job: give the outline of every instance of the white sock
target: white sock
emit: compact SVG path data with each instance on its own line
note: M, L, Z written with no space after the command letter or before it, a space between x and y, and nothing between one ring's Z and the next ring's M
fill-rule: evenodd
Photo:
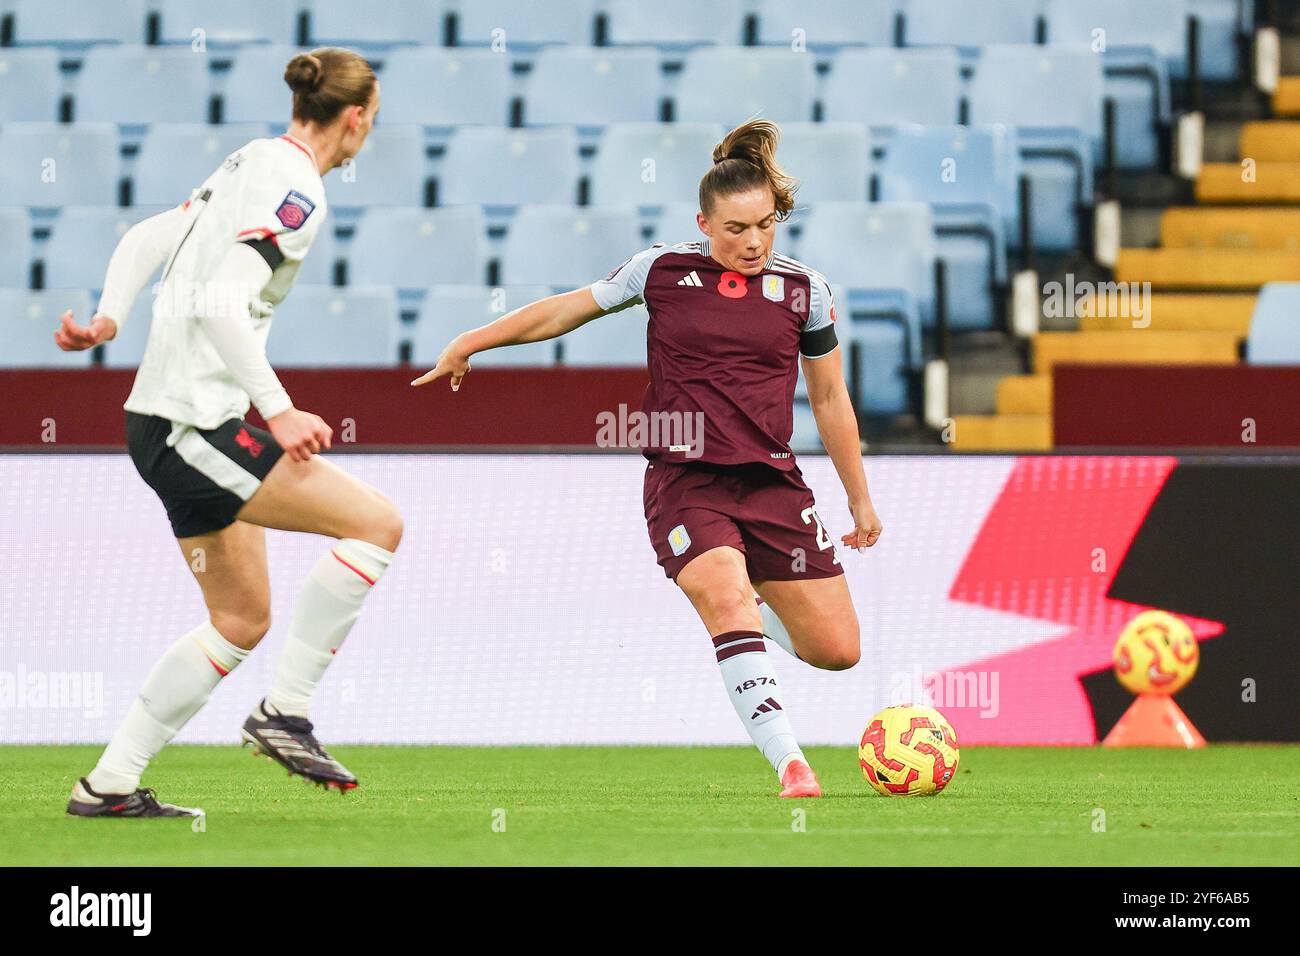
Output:
M354 539L341 539L313 568L297 599L286 643L278 662L267 701L282 714L307 717L315 689L357 619L366 596L395 557L393 553L370 543Z
M246 658L249 652L226 641L210 622L205 622L171 646L150 672L139 694L87 780L92 790L104 794L121 794L134 792L149 762L205 704L220 680Z
M792 759L805 760L780 701L775 670L759 633L751 631L731 631L713 638L717 657L730 700L752 740L780 777Z
M785 626L770 605L765 602L760 598L756 598L760 612L764 636L773 641L794 657L801 660L795 650L789 633Z

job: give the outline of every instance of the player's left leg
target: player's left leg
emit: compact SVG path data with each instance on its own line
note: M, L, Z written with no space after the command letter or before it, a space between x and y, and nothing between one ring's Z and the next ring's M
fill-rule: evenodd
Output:
M853 667L860 659L859 624L844 575L800 580L775 580L755 583L755 588L763 602L759 607L765 635L807 663L822 669L841 670Z

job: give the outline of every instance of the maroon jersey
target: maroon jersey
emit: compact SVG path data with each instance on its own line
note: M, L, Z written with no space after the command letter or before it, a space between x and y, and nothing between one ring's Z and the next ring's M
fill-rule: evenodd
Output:
M709 255L709 240L655 246L638 253L590 289L601 309L612 309L643 300L649 313L647 336L650 383L643 402L647 458L729 465L761 462L786 471L794 465L789 443L793 427L793 396L798 374L798 355L819 358L836 349L834 306L828 284L820 274L790 258L773 253L760 274L749 277L726 269Z

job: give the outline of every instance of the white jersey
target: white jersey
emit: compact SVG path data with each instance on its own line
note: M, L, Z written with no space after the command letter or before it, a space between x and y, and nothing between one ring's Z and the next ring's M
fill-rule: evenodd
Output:
M179 214L153 308L153 317L145 353L124 408L128 411L167 418L174 423L208 430L247 413L251 399L228 369L196 315L203 297L215 293L208 280L235 242L249 243L273 270L262 288L248 294L250 321L264 350L274 307L287 295L327 213L324 187L311 149L295 138L285 135L253 141L231 154L195 192ZM288 408L286 396L272 399L273 408L258 407L265 417Z

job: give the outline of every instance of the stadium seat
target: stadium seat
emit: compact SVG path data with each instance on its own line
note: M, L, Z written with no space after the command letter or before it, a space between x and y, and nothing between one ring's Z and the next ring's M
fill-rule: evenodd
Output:
M998 0L994 3L972 4L967 0L906 0L903 6L904 40L905 45L930 45L953 46L969 50L993 43L1028 44L1036 43L1038 22L1043 0Z
M423 129L418 126L378 124L371 130L361 151L352 162L344 165L336 176L330 178L327 188L327 196L332 207L354 208L375 205L419 206L425 203L426 184L429 178Z
M1167 248L1240 248L1300 250L1300 208L1212 207L1172 207L1162 214L1160 244Z
M653 49L553 47L541 51L535 58L526 89L524 115L526 122L533 125L549 124L600 125L619 122L653 122L660 119L660 107L663 96L659 53Z
M1009 280L1006 258L1007 237L1018 228L1020 210L1018 196L1019 163L1015 145L1004 127L907 127L897 130L878 169L881 200L889 202L926 202L932 207L938 239L938 252L947 264L946 280L951 327L957 330L1001 328L995 291Z
M1256 294L1229 294L1153 292L1146 303L1141 321L1151 323L1146 327L1154 331L1190 331L1231 332L1239 338L1245 338L1257 299ZM1124 306L1122 297L1105 296L1080 309L1079 326L1082 331L1134 330L1135 316Z
M211 89L207 55L195 54L189 49L124 45L94 47L87 52L75 81L74 116L80 122L115 122L119 124L176 123L201 123L209 120Z
M625 309L599 317L568 333L559 340L561 360L564 365L579 366L645 366L647 359L647 327L650 315L643 304L636 304Z
M220 93L222 121L228 123L250 122L288 124L292 106L292 94L282 80L287 63L300 51L299 47L284 45L253 45L240 48L235 54ZM383 107L387 120L387 101Z
M145 41L144 0L122 0L112 3L97 3L84 0L12 0L15 40L22 45L47 44L74 47L103 42L140 43Z
M32 250L32 223L26 208L0 206L0 248L6 252L0 259L0 287L24 289L29 286L31 278Z
M1269 283L1262 289L1250 324L1246 349L1247 360L1253 364L1286 365L1300 365L1300 283Z
M610 125L601 138L591 173L591 202L603 204L635 204L641 206L659 206L674 202L695 202L698 195L699 181L711 164L712 150L725 133L719 124L693 123L635 123Z
M1237 337L1230 333L1216 332L1184 332L1176 331L1154 332L1148 329L1143 331L1045 332L1037 334L1033 341L1033 369L1036 373L1050 375L1054 366L1060 363L1083 364L1236 364L1238 360Z
M954 415L950 447L962 452L991 451L1046 451L1052 448L1052 417L1044 415Z
M1160 289L1254 290L1270 282L1300 282L1300 252L1281 250L1225 249L1160 249L1126 248L1121 250L1115 266L1115 280L1122 282L1150 282L1152 287Z
M142 205L178 204L189 198L193 189L199 186L218 169L226 157L252 140L269 135L267 128L260 124L209 125L205 124L157 124L150 127L142 140L132 175L132 195L134 203Z
M398 359L397 341L399 318L396 292L387 287L363 287L339 288L299 285L275 309L272 326L267 342L267 357L274 367L330 366L379 367L394 365Z
M516 46L531 47L553 43L586 46L594 41L595 0L549 0L545 3L538 3L533 0L474 0L459 5L456 14L457 25L456 38L457 45L485 45L503 41L507 50Z
M682 122L717 122L731 128L757 115L776 122L804 122L813 120L814 82L814 63L808 55L792 51L766 48L708 47L694 50L687 54L674 103L674 116Z
M1300 162L1300 122L1275 120L1247 122L1244 126L1239 141L1239 155L1259 161Z
M160 11L160 38L165 43L192 43L196 31L201 30L204 41L210 44L238 44L261 41L288 44L298 40L298 10L301 4L290 2L268 3L263 0L224 0L219 4L213 4L207 0L154 0L152 5Z
M742 42L743 9L740 0L712 0L708 4L695 0L660 0L652 5L640 0L607 0L609 38L612 43L637 45L648 44L667 47L706 44L737 44Z
M385 58L381 79L383 86L382 111L385 123L410 124L445 127L461 124L505 125L509 120L511 93L510 65L507 58L490 51L420 47L398 48Z
M334 225L331 221L327 220L318 231L307 256L300 265L296 281L303 284L316 285L335 285L335 267L340 258L340 245L336 237Z
M848 302L839 306L852 317L853 337L869 343L882 364L888 359L887 368L914 369L922 365L921 323L933 317L935 296L934 285L935 244L933 215L929 206L922 203L872 203L825 202L814 205L805 218L798 246L799 259L848 291ZM870 394L856 396L859 406L876 415L896 414L907 409L907 386L901 373L887 374L866 384ZM869 333L860 323L883 323L898 331L873 330ZM894 342L892 355L879 354L884 341Z
M1000 415L1037 415L1050 416L1052 412L1052 378L1048 375L1012 375L1002 378L997 384L995 402L996 412Z
M861 123L882 134L899 125L912 124L939 126L950 125L958 121L961 95L960 63L954 50L945 48L899 50L886 48L847 50L835 56L822 96L825 120Z
M151 327L154 296L150 285L146 285L138 296L125 323L120 325L116 336L104 345L104 366L111 368L137 368L143 357Z
M1238 42L1239 33L1250 31L1242 31L1238 13L1241 8L1249 8L1249 4L1241 3L1237 0L1187 0L1189 14L1197 18L1200 29L1198 51L1198 61L1201 77L1206 80L1218 82L1228 82L1237 78L1240 70Z
M462 127L455 132L449 141L439 174L440 204L476 203L504 206L532 203L576 201L579 175L579 158L576 132L569 126L527 130L480 127Z
M102 206L69 206L63 208L54 222L49 241L42 251L46 288L65 288L101 289L109 260L121 237L135 224L170 207L166 206L121 208Z
M813 50L850 45L889 46L894 42L895 21L900 0L819 0L815 3L796 4L786 0L758 0L758 40L760 44L793 48L800 43Z
M58 53L53 47L26 49L0 48L0 87L7 91L5 96L0 96L0 124L12 122L54 122L58 120L62 85ZM8 91L21 90L22 95L11 95Z
M5 316L5 347L0 350L0 367L9 368L66 367L88 367L92 360L92 350L64 352L54 343L54 333L59 325L59 318L65 310L71 309L75 317L82 321L91 314L92 300L85 290L54 289L46 291L0 288L0 315Z
M552 290L545 286L520 286L490 287L478 285L450 284L428 288L420 307L412 341L411 364L433 368L442 351L457 335L490 322L513 310L550 295ZM472 361L473 368L533 366L552 366L556 358L556 344L554 339L483 351L474 355Z
M1195 185L1195 196L1199 203L1222 203L1275 204L1300 202L1300 162L1273 162L1261 161L1253 165L1253 178L1244 177L1241 163L1204 163Z
M574 207L554 205L521 206L510 225L501 258L501 275L504 282L515 284L546 285L556 288L578 288L601 279L647 244L642 238L635 209L629 206Z
M1280 78L1272 99L1272 107L1275 114L1279 116L1292 117L1300 117L1300 76Z
M1024 167L1032 186L1031 225L1036 246L1058 252L1074 248L1078 241L1080 212L1093 204L1093 162L1103 154L1103 75L1098 56L1086 48L1066 49L1047 47L995 45L982 49L969 90L969 121L973 124L1004 124L1014 127ZM1008 237L1018 246L1018 234Z
M62 125L51 123L9 123L0 129L0 192L6 204L45 208L77 204L111 205L117 203L120 169L119 142L116 125L106 123Z
M1156 165L1160 154L1159 139L1171 116L1169 75L1181 76L1186 72L1187 0L1145 0L1137 5L1127 0L1048 0L1046 11L1048 41L1055 45L1092 45L1104 40L1104 57L1106 72L1106 96L1116 102L1116 161L1121 168L1148 168Z
M673 244L686 241L695 241L704 238L696 222L699 205L697 199L687 202L679 202L667 204L661 208L654 222L652 231L655 243ZM780 245L780 236L778 236L778 248Z
M854 123L783 123L777 157L782 167L800 182L796 197L798 206L825 201L865 201L868 197L868 183L870 175L870 144L866 129L862 125Z
M334 44L351 47L384 46L405 43L439 45L443 43L446 17L453 5L445 0L387 0L360 8L353 0L311 0L310 33L313 45Z
M433 209L413 208L372 208L363 213L357 225L349 250L349 284L386 285L404 289L422 289L431 284L478 284L485 278L486 248L486 229L481 209L476 206L453 206Z

